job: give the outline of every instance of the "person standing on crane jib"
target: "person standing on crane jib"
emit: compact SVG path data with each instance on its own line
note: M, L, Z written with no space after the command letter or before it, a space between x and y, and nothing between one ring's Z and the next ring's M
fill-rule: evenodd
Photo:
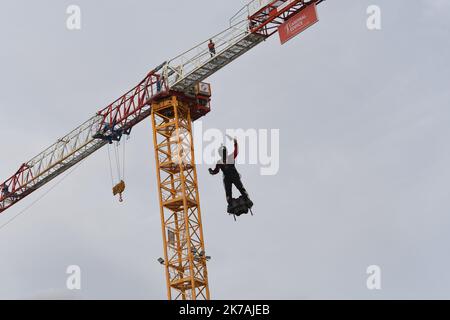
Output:
M211 57L214 57L216 54L215 44L211 38L208 45L208 46Z

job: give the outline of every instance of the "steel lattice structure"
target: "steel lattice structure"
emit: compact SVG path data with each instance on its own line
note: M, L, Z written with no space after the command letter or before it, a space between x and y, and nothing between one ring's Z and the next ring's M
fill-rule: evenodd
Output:
M201 97L195 89L200 83L277 32L280 26L309 6L315 6L325 0L252 0L231 18L229 28L201 43L174 58L163 63L150 72L139 84L93 116L88 120L29 161L21 165L17 172L0 185L0 214L4 211L49 182L105 145L121 139L122 135L129 134L133 127L152 114L160 196L167 281L169 299L209 299L209 294L204 243L202 230L196 170L192 142L187 149L181 146L192 140L191 123L209 112L209 97ZM207 47L210 39L215 43L216 52L213 56ZM180 129L188 140L181 138ZM208 104L198 105L201 99Z
M160 203L161 216L168 295L169 300L174 299L192 300L203 299L209 299L209 292L204 241L201 219L200 202L197 181L197 175L194 154L190 109L189 103L182 101L178 96L172 96L152 105L152 120Z

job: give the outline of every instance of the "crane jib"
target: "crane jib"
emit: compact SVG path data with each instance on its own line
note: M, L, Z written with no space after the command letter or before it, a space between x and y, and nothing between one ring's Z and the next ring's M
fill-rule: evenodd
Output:
M176 92L182 95L191 95L195 86L268 38L278 31L280 26L309 5L320 3L324 0L312 0L308 2L301 0L254 0L238 12L230 21L230 27L225 30L188 50L176 57L163 63L150 72L138 85L79 126L28 162L21 165L19 169L15 174L0 185L0 213L4 211L93 153L111 141L120 139L123 134L128 134L132 127L151 115L151 103L159 97L170 92ZM215 53L213 56L208 48L209 39L215 43Z

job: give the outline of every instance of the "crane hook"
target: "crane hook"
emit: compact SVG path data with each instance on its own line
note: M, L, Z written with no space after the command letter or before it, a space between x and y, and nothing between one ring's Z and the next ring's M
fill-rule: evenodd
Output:
M119 195L119 202L123 203L123 193L125 190L126 186L124 181L122 179L117 185L113 187L113 194L114 196Z

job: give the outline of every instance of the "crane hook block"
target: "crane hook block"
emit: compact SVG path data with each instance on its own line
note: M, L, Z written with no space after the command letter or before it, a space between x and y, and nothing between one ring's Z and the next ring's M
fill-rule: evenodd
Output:
M122 179L117 185L113 187L113 194L114 196L119 195L119 201L122 202L123 202L123 200L122 195L125 190L126 186L124 181Z

